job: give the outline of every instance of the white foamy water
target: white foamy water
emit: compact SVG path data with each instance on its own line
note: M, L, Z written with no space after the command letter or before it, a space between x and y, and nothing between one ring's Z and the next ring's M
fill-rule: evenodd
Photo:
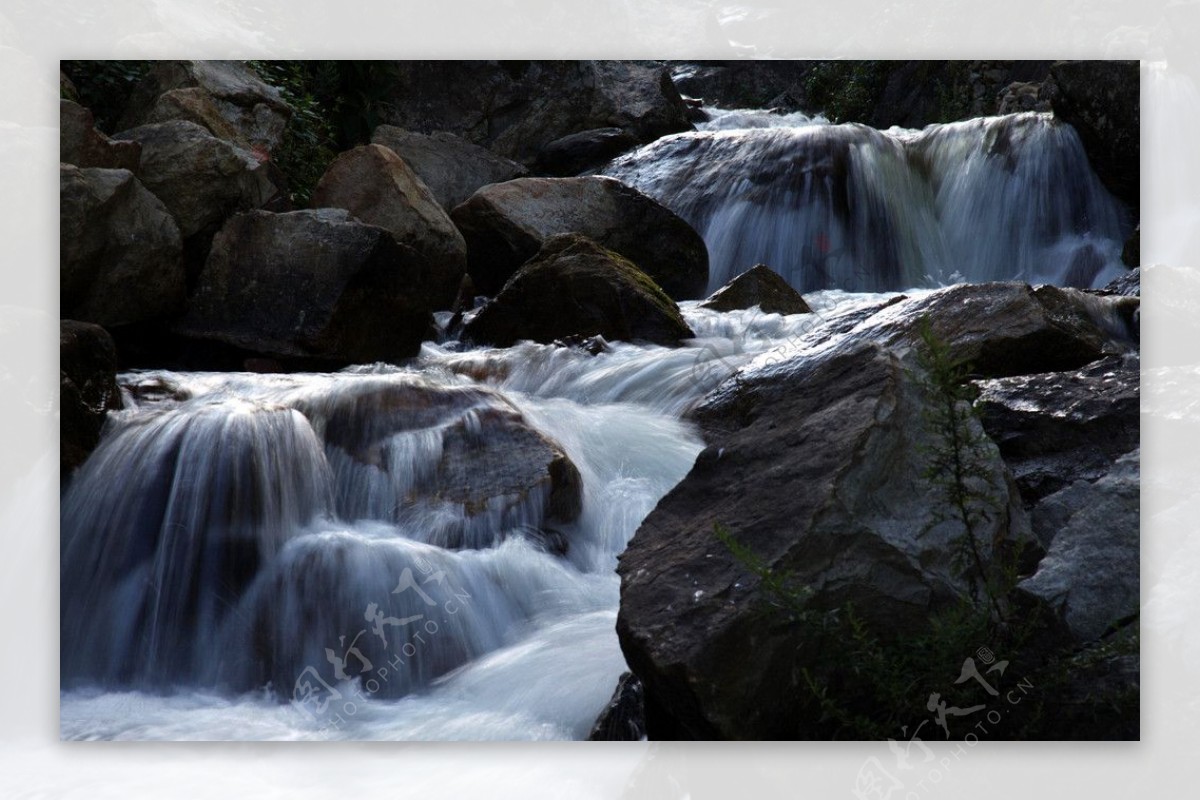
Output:
M525 343L512 348L466 351L430 344L410 366L366 365L337 373L277 375L143 371L122 375L127 409L112 415L99 448L72 480L63 500L61 736L70 739L566 739L585 737L625 668L614 628L619 596L616 557L657 501L683 478L704 443L682 414L750 358L818 331L830 320L883 298L828 291L809 297L818 314L785 317L752 310L722 314L684 303L683 313L698 336L677 349L612 342L603 354ZM479 509L440 497L443 459L462 438L485 455L493 438L510 447L511 425L554 444L578 470L582 504L570 520L549 519L545 494L491 496ZM473 529L488 535L447 542L445 531Z

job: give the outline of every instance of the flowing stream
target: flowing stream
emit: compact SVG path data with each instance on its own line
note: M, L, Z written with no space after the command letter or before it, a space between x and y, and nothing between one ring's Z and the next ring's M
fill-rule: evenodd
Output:
M1076 131L1047 113L1027 113L927 126L922 132L893 128L883 132L860 124L835 124L800 114L778 115L765 111L710 111L711 119L696 131L667 136L615 160L604 172L640 189L684 218L703 236L710 254L710 292L756 263L766 263L802 292L833 288L851 291L885 291L968 281L1016 280L1082 287L1100 287L1124 271L1120 249L1131 232L1127 212L1094 175Z
M879 293L965 280L1016 279L1094 286L1114 275L1127 224L1123 211L1093 176L1074 131L1038 113L887 132L793 115L714 111L704 130L664 138L615 161L607 170L670 206L702 232L711 254L711 289L761 260L802 290L817 314L784 317L752 310L721 313L681 304L696 337L677 349L614 342L602 353L525 343L506 349L463 349L455 343L429 344L405 366L365 365L330 374L178 373L142 370L120 376L127 408L111 415L100 445L66 487L61 512L62 737L70 739L576 739L585 737L625 667L614 629L619 597L616 558L656 502L686 475L704 443L683 413L742 364L881 300Z

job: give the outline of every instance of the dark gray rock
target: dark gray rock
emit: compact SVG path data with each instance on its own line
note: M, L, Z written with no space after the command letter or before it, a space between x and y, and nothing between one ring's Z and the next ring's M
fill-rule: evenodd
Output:
M1055 115L1076 128L1093 168L1112 193L1136 210L1140 205L1140 86L1139 61L1058 61L1050 68L1054 84L1051 100Z
M285 127L293 112L278 90L262 81L248 65L235 61L210 60L206 61L156 61L148 76L139 84L121 121L121 127L126 128L175 120L185 120L202 126L214 136L265 155L277 149L282 141Z
M737 276L714 293L699 306L720 311L728 311L758 306L762 312L786 315L811 313L811 309L800 294L789 285L782 277L765 265L759 264Z
M1124 296L1140 296L1141 267L1135 267L1127 273L1114 279L1108 284L1103 287L1101 291Z
M539 172L557 176L574 176L600 165L637 145L638 141L633 135L620 128L610 127L573 133L550 142L542 148L537 157L536 167Z
M676 300L695 298L704 293L708 278L708 253L702 238L684 220L640 192L612 178L593 176L574 178L524 178L483 187L450 215L467 240L468 268L480 293L495 294L515 271L538 251L548 237L565 233L580 233L630 260Z
M724 527L765 566L809 589L808 607L826 611L852 602L871 630L901 636L925 625L931 613L965 594L965 580L954 562L963 530L943 514L945 494L924 477L929 457L927 415L934 401L913 378L912 368L878 344L859 340L773 362L759 360L706 399L694 413L708 442L689 475L664 497L639 528L619 562L622 588L617 630L628 664L644 684L651 736L710 739L798 739L814 733L817 724L800 713L806 693L802 671L803 627L786 625L786 616L759 614L775 600L755 575L714 536L714 523ZM983 437L972 458L982 483L977 488L995 502L996 511L976 533L986 560L994 543L1029 541L1028 522L997 448Z
M534 163L543 146L568 134L608 127L621 128L639 142L649 142L664 135L691 129L686 108L663 66L652 62L608 61L396 61L389 94L378 110L385 123L424 133L447 131L528 166Z
M74 469L81 465L98 444L102 427L109 411L123 408L120 391L116 383L117 353L111 337L101 326L69 320L61 320L60 325L60 480L65 483Z
M426 185L443 209L448 211L465 201L480 187L525 176L528 171L523 165L495 154L456 135L442 131L426 134L418 133L387 125L379 125L372 134L371 143L385 146L398 154Z
M137 143L114 141L96 129L93 115L86 108L63 98L60 102L60 161L83 168L126 169L136 174L139 166L141 146Z
M1018 585L1018 590L1041 600L1060 611L1074 636L1084 642L1097 640L1114 626L1122 625L1137 614L1140 606L1139 571L1140 451L1136 450L1115 461L1111 471L1094 482L1080 481L1043 500L1041 505L1058 519L1060 526L1035 574Z
M179 227L161 202L125 169L80 168L64 164L60 167L60 290L61 312L66 317L106 325L119 325L168 316L179 311L184 301L185 283Z
M919 319L928 317L934 335L950 346L952 357L968 363L974 376L999 377L1076 369L1108 355L1122 355L1136 351L1137 345L1121 317L1119 306L1127 299L1105 299L1080 290L999 282L954 286L888 306L847 333L847 337L864 337L893 346L916 343Z
M400 521L417 516L428 539L445 547L491 547L509 535L527 536L549 551L566 553L566 539L543 529L548 524L570 523L582 510L582 479L560 445L536 431L515 408L495 393L475 386L445 386L417 377L389 377L379 380L365 379L354 389L328 397L302 400L299 407L323 433L335 474L337 512L346 519L391 519ZM453 514L437 514L447 503L455 510Z
M140 179L163 203L174 217L185 240L200 233L213 230L234 213L260 208L271 200L278 191L269 178L266 166L251 153L212 135L204 128L189 121L175 120L142 126L116 134L114 139L137 142L141 145Z
M639 741L646 738L646 730L643 687L639 679L631 673L627 672L620 676L612 697L608 704L595 723L588 737L588 741Z
M465 241L449 217L422 181L397 154L382 145L374 144L355 148L339 155L328 168L313 191L313 206L346 209L361 221L387 229L402 243L417 252L425 260L426 280L431 302L435 308L450 308L466 270L467 258Z
M257 210L231 218L213 240L212 249L177 332L190 337L221 342L263 355L323 359L342 363L398 360L415 355L425 337L432 331L432 319L424 287L423 260L384 229L359 222L342 210L325 209L277 214Z
M977 405L985 430L998 445L1013 474L1027 507L1032 508L1041 499L1081 480L1094 481L1109 472L1114 461L1138 446L1140 431L1140 360L1134 355L1123 357L1108 357L1075 371L1016 376L979 382L980 394ZM1053 534L1034 515L1034 529L1045 543Z
M503 290L467 323L462 334L471 341L507 347L522 339L545 343L577 337L600 336L607 340L636 340L671 346L693 335L673 301L630 261L584 237L567 233L547 239L542 249L507 282Z

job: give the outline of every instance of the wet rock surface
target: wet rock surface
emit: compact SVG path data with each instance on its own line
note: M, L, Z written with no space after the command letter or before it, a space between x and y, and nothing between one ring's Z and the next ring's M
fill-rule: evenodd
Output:
M523 263L534 256L545 241L556 234L579 233L630 260L676 301L702 296L708 280L708 255L704 241L683 219L641 193L612 178L591 176L579 178L526 178L485 186L451 213L467 242L469 270L479 292L494 295Z
M464 339L505 347L524 339L548 344L558 340L599 336L607 340L642 341L671 346L692 334L674 302L632 263L586 238L576 235L550 237L540 251L509 280L499 295L483 307L464 327Z

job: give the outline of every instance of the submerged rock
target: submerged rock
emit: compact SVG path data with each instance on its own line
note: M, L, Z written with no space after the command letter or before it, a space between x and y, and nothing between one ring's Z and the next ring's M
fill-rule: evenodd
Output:
M430 300L435 308L448 308L453 301L466 269L466 243L448 216L422 181L398 155L382 145L374 144L355 148L339 155L327 169L314 190L312 200L313 206L346 209L359 220L389 230L399 242L411 248L423 258Z
M165 206L126 169L81 168L62 163L60 170L60 288L61 314L66 317L111 326L164 317L178 312L184 302L185 278L179 229Z
M807 690L802 686L804 627L786 625L786 614L760 614L779 600L713 533L718 523L767 568L808 589L807 607L827 611L852 603L871 630L893 636L920 629L934 612L965 594L966 583L955 561L964 533L949 514L941 491L923 476L928 464L928 416L933 400L913 378L912 368L880 345L859 340L775 363L755 362L694 410L708 443L688 476L663 498L641 526L618 562L622 586L617 631L629 666L644 683L651 738L790 739L815 735L819 723L801 714ZM985 560L1000 543L1025 542L1031 537L1019 497L995 446L983 438L972 458L980 493L993 499L995 510L975 533ZM981 437L977 421L968 425Z
M104 329L96 325L63 319L60 323L60 479L64 484L74 469L83 463L99 442L101 431L108 411L122 408L120 391L116 383L117 353L112 339Z
M524 176L529 171L523 165L505 158L453 134L443 131L424 134L388 125L380 125L372 132L371 143L384 146L395 152L422 180L442 207L448 211L465 201L480 187Z
M452 218L466 239L470 272L480 292L487 294L497 293L508 278L554 234L580 233L633 262L675 300L695 298L704 292L708 278L708 254L703 240L684 220L648 197L612 178L592 176L577 178L526 178L485 186L452 212Z
M368 519L397 521L418 527L412 534L447 548L487 548L512 535L532 537L540 547L565 551L567 545L542 529L546 524L569 523L577 518L582 508L582 478L562 447L531 427L517 410L493 392L474 386L439 385L421 379L390 376L383 380L363 379L360 385L338 395L301 401L300 408L321 431L333 466L337 511L346 520Z
M413 251L397 242L389 231L354 220L345 210L326 209L275 214L258 210L233 217L215 237L210 254L177 332L189 337L222 342L262 355L319 359L343 363L399 360L415 355L433 326L425 289L424 261Z
M670 346L693 335L675 304L639 267L617 254L580 235L568 234L548 238L541 250L510 279L498 296L483 307L464 327L464 337L473 341L507 347L523 339L543 343L600 335L606 340L643 341Z
M735 278L719 289L699 306L720 311L729 311L757 306L765 313L775 313L785 315L811 313L811 309L800 294L793 289L782 277L765 265L758 264Z

